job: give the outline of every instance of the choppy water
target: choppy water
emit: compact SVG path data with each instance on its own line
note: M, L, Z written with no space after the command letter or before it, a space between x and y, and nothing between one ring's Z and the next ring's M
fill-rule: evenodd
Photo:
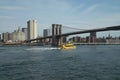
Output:
M61 50L58 48L49 48L33 47L0 47L0 80L120 80L120 45L95 45L91 46L85 45L80 45L82 46L78 46L77 49L73 50Z

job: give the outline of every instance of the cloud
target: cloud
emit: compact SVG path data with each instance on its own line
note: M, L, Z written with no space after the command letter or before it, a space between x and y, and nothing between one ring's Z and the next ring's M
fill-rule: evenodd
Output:
M0 10L25 10L26 8L25 7L15 6L0 6Z
M8 16L0 16L0 19L14 19L16 17Z
M98 6L99 5L95 4L89 7L85 10L82 12L85 14L89 13L94 11Z

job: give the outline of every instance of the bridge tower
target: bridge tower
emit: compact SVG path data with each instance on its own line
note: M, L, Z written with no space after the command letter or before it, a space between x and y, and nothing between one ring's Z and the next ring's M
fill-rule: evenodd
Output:
M90 43L95 43L96 41L96 32L90 32Z
M52 46L60 46L62 41L61 40L61 35L60 37L62 30L62 25L60 24L52 24ZM58 35L60 36L57 36Z

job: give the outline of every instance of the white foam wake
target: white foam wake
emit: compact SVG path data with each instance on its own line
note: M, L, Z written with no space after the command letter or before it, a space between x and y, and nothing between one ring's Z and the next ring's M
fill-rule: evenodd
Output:
M29 48L25 50L56 50L61 48L55 47L45 47L41 48L43 47L39 48L38 47L34 48Z

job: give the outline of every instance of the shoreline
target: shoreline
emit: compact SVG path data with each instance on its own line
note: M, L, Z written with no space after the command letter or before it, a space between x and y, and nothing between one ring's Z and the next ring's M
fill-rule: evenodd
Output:
M19 46L52 46L50 45L45 45L33 44L0 44L0 47L9 46L14 46L12 47L16 46L14 47ZM72 44L79 45L120 45L120 43L74 43Z
M120 43L73 43L76 45L120 45Z

